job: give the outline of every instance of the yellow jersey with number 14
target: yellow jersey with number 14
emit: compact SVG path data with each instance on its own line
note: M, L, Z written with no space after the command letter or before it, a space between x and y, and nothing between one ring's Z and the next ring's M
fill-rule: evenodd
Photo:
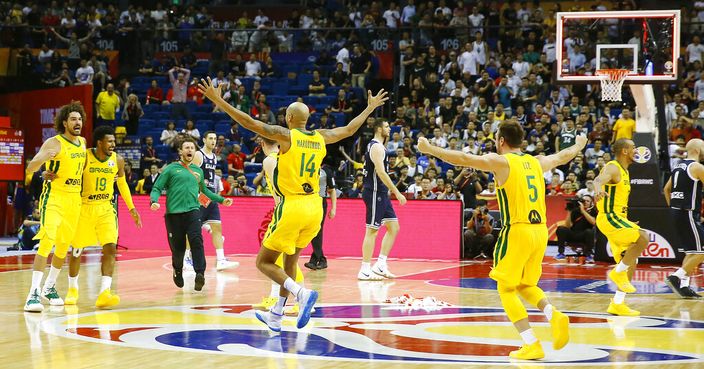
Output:
M531 155L519 153L510 153L503 155L509 163L509 175L505 183L497 187L497 197L502 219L502 225L506 226L517 223L538 224L546 224L545 186L542 169L539 161Z
M46 164L46 168L56 174L56 178L50 182L50 190L73 193L81 193L83 170L85 165L86 155L86 143L84 137L78 137L79 143L77 144L69 140L60 134L53 137L61 143L61 151Z
M106 160L102 161L98 159L95 153L95 149L89 149L88 152L87 164L83 174L83 180L82 203L87 204L108 203L113 199L114 189L114 183L118 172L117 155L114 151Z
M311 195L319 193L319 169L326 154L326 148L323 136L317 131L308 132L297 129L290 130L291 147L286 153L279 153L277 165L274 171L272 182L274 190L278 196L285 198L285 197L302 195Z

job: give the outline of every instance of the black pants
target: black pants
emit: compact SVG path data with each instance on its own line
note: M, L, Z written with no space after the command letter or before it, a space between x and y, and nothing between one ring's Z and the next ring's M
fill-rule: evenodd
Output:
M321 261L325 259L322 247L323 245L323 226L326 218L327 212L327 198L323 197L322 200L323 212L323 216L321 222L321 226L320 230L316 236L312 239L311 243L313 248L313 253L311 254L310 263L316 264Z
M584 255L593 255L594 241L594 229L588 229L581 231L575 231L567 227L559 226L556 231L558 246L558 253L564 254L566 242L572 242L584 245Z
M490 233L483 236L479 236L472 230L468 230L464 232L464 237L465 257L473 257L478 255L483 252L485 256L491 257L493 253L494 243L495 243L494 236Z
M172 109L171 114L171 118L176 120L177 119L190 119L190 114L187 107L186 103L180 103L176 102L171 104Z
M186 236L190 244L193 261L194 272L204 274L206 267L206 262L204 253L203 240L201 230L200 211L198 209L184 213L176 213L166 214L165 219L169 243L172 254L172 265L175 271L180 271L183 267L183 260L186 248Z

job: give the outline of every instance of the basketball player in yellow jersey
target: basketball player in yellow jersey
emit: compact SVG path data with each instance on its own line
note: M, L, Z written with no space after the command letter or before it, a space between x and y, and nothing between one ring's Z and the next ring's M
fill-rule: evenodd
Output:
M326 145L337 142L354 134L372 113L387 100L387 93L382 90L374 96L368 90L368 105L364 111L346 126L332 129L305 130L310 113L306 105L298 102L291 103L286 110L286 123L288 128L264 123L233 107L222 98L221 85L214 87L210 78L199 83L199 90L219 108L244 127L264 137L276 141L280 148L277 165L273 174L272 187L281 200L275 210L274 216L265 237L257 258L257 266L260 271L281 286L280 297L269 313L262 314L254 313L274 332L280 331L283 311L289 291L293 294L299 302L300 310L297 321L297 327L302 328L309 322L311 312L318 296L317 292L304 288L295 282L297 261L302 248L306 247L319 231L323 214L322 203L319 193L319 169L326 152ZM274 263L281 253L284 253L284 271Z
M85 112L80 102L73 102L60 108L56 115L54 125L57 135L45 141L39 151L28 165L27 171L32 174L48 161L46 169L56 173L56 178L50 181L45 181L40 199L41 223L40 230L34 238L39 240L39 249L34 259L32 282L24 310L31 312L43 312L42 299L48 300L49 304L59 306L65 304L57 292L55 286L57 278L67 253L69 245L75 234L80 213L82 178L86 155L86 141L80 134L85 116ZM54 246L55 248L50 270L41 292L39 290L48 256Z
M638 316L640 312L629 308L624 302L626 293L632 293L637 290L630 282L637 265L637 259L648 244L648 238L646 232L640 229L638 225L627 219L628 200L630 192L630 180L628 168L634 160L635 146L631 139L618 139L612 146L612 152L616 159L607 163L594 181L595 194L594 198L599 212L596 219L597 228L607 237L615 261L617 265L609 274L609 278L615 283L618 289L607 310L611 314L625 316Z
M261 144L263 152L266 156L263 162L263 168L267 182L271 187L273 182L272 178L278 162L278 155L279 151L278 144L274 141L267 138L261 137ZM255 310L268 311L271 307L275 305L279 295L281 286L272 281L272 288L269 296L263 298L262 302L252 306ZM296 265L296 273L295 282L303 286L304 277L299 265ZM297 315L299 311L299 305L295 304L291 309L285 309L285 315ZM277 259L275 264L283 269L283 253ZM280 199L276 193L272 191L272 195L275 201L275 205L278 206Z
M112 283L118 234L117 215L113 201L114 183L116 178L119 192L126 204L134 221L139 229L142 225L140 216L134 206L124 172L124 159L114 151L115 145L115 134L113 128L109 126L101 126L94 129L93 136L94 148L87 150L87 156L86 165L83 171L82 203L78 225L78 229L72 243L73 250L71 254L69 267L68 290L65 301L65 305L76 305L78 298L78 275L80 267L81 253L84 247L102 245L101 270L102 274L101 285L95 306L99 308L107 308L118 304L120 300L118 296L112 293L110 288ZM45 171L45 178L53 173Z
M431 145L425 137L419 138L418 149L423 152L455 165L465 166L494 173L497 186L497 196L501 213L503 227L500 232L494 253L494 264L489 276L497 282L497 287L503 307L525 343L520 349L509 353L510 358L529 360L541 359L545 356L542 347L529 325L527 311L519 299L519 295L529 303L543 311L552 326L553 346L557 351L565 346L569 339L569 318L554 308L537 284L542 273L542 262L547 245L548 233L546 223L545 187L543 173L571 161L585 146L588 138L578 135L574 145L553 155L534 157L521 152L520 147L524 134L522 127L515 120L506 120L499 125L496 137L498 154L492 153L480 156L442 149Z

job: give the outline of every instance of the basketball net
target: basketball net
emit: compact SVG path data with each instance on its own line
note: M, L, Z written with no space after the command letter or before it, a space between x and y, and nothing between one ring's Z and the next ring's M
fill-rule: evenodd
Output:
M622 101L622 86L626 76L631 72L627 69L601 69L596 71L596 76L604 76L600 79L601 83L601 101Z

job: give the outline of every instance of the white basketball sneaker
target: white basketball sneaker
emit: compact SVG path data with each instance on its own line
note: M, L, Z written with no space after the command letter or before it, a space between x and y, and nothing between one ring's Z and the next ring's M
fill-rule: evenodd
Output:
M24 311L31 312L41 312L45 309L41 302L39 293L38 289L35 288L29 295L27 299L26 303L24 307Z
M223 270L235 268L239 266L239 262L231 261L230 261L225 258L223 259L218 259L216 263L216 270L219 271L223 271Z
M42 292L42 297L52 306L61 306L65 305L63 300L59 295L55 287L55 285L53 285L49 287L45 287L43 291Z
M191 255L190 250L187 250L184 256L183 269L183 273L190 272L194 272L192 256Z
M371 268L372 272L383 277L391 279L396 278L394 274L389 271L388 267L385 263L381 263L377 262Z
M372 270L360 270L358 274L358 280L365 281L378 281L385 280L383 276L373 272Z

